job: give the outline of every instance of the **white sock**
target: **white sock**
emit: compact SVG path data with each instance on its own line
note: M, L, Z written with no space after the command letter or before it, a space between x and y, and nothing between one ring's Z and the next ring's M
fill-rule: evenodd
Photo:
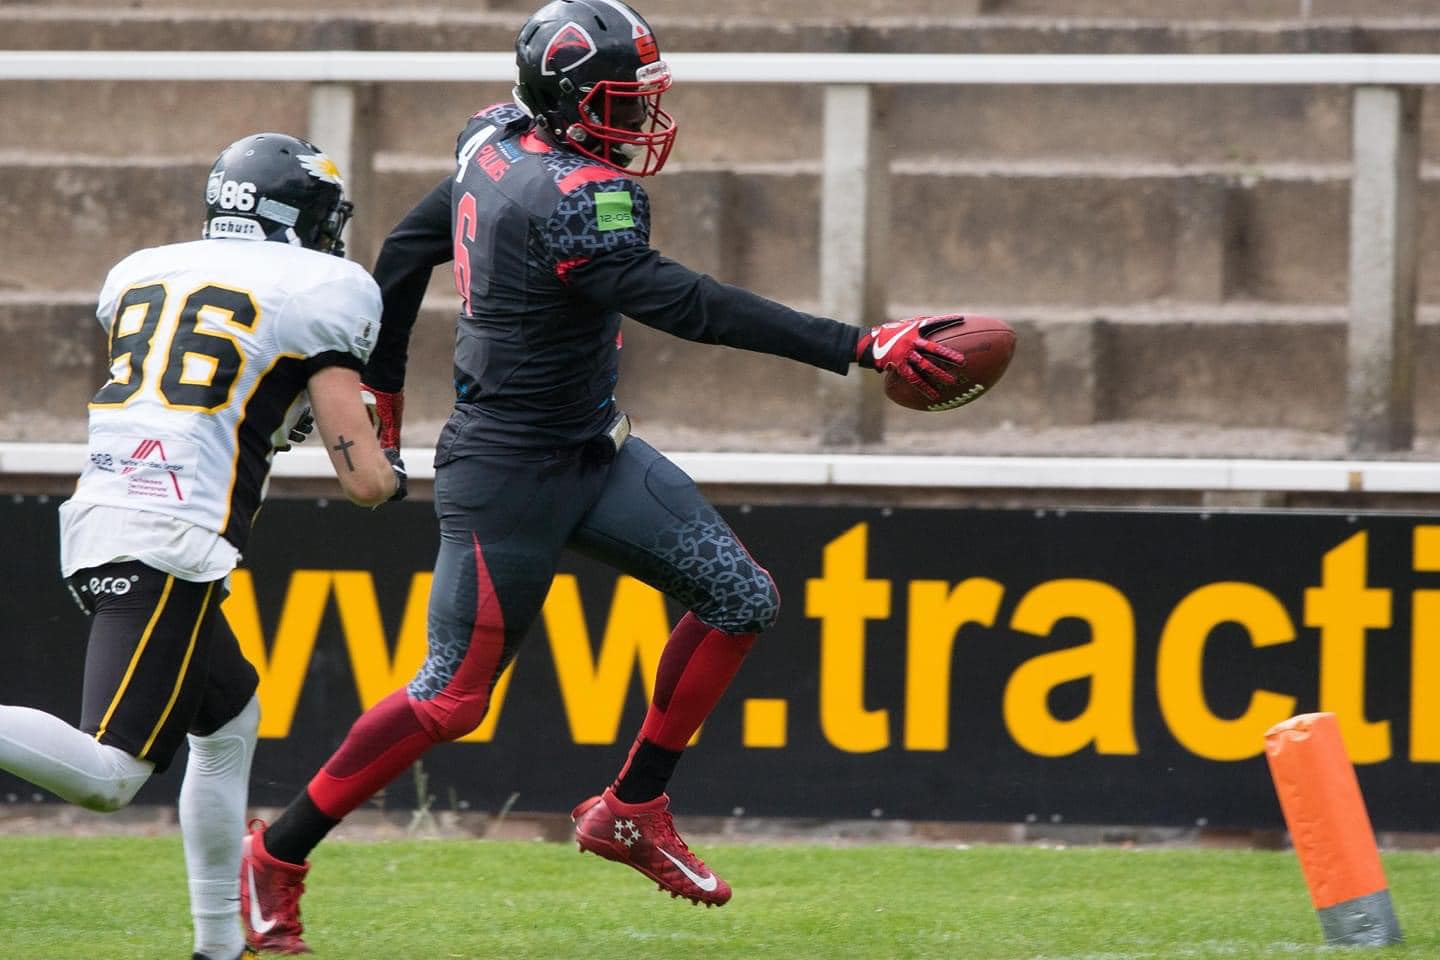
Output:
M178 813L184 845L195 934L194 951L216 960L228 960L238 954L245 944L239 922L239 875L250 769L256 742L259 714L258 701L253 697L238 715L207 737L188 736L190 752L179 798Z
M113 812L128 804L153 771L154 764L138 759L120 749L99 743L94 737L43 711L17 706L0 706L0 768L54 793L65 800L98 812Z

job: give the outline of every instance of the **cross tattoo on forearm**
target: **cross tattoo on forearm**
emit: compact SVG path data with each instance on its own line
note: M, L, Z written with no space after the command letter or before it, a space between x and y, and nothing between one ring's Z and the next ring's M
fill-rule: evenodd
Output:
M355 470L349 448L355 445L353 440L347 441L342 434L338 436L339 443L331 448L342 453L346 463L347 469L352 472Z

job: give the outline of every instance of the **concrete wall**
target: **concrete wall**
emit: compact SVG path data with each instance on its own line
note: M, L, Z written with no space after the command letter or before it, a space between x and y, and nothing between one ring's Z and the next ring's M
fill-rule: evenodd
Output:
M900 169L892 184L893 299L907 307L1042 306L1095 308L1167 301L1217 304L1236 301L1341 305L1346 295L1348 180L1336 176L1253 180L1240 177L1041 175ZM13 227L0 234L0 291L94 291L112 264L136 247L197 238L204 209L199 189L210 162L92 162L60 160L0 162L0 218ZM781 300L818 299L817 247L819 176L813 165L727 170L677 170L648 184L655 208L654 243L678 260ZM445 172L437 166L381 173L357 215L372 228L395 223ZM1422 192L1422 302L1440 304L1440 184L1427 179Z
M942 444L955 430L1080 429L1088 425L1173 423L1208 429L1251 428L1336 434L1343 427L1350 134L1349 93L1329 88L1093 88L912 86L886 90L884 142L891 168L891 314L972 309L1009 317L1021 332L1021 351L996 396L950 418L886 408L889 429ZM14 347L0 357L0 439L82 433L84 401L103 377L103 339L89 318L89 301L110 265L134 248L197 236L205 169L225 142L262 128L306 133L309 89L301 83L1 82L0 96L0 331ZM1034 0L909 0L873 5L819 1L800 19L777 19L749 0L720 0L698 17L680 0L657 0L653 17L668 50L756 50L998 52L1263 52L1432 51L1440 47L1440 16L1420 2L1379 5L1338 0L1227 0L1205 5L1098 0L1060 5ZM819 304L818 249L821 92L811 87L683 84L683 78L667 100L683 130L669 169L651 182L657 246L684 263L806 309ZM251 3L190 9L158 0L37 6L0 2L0 26L12 48L505 50L528 3L332 4ZM690 345L629 324L621 395L641 420L679 435L735 430L758 446L791 444L817 426L813 371L776 359ZM447 169L456 131L474 108L509 96L506 84L387 84L362 91L374 165L352 172L362 185L351 250L368 263L382 235ZM439 270L413 350L410 416L431 431L448 409L454 292ZM1429 319L1440 309L1440 96L1424 103L1420 298ZM1440 445L1440 388L1420 376L1416 408L1422 440ZM1434 368L1435 326L1421 326L1419 370Z

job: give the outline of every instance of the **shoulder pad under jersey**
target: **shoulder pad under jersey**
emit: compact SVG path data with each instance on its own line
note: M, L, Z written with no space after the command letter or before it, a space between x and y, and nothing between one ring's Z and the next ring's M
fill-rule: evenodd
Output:
M551 174L560 192L568 196L587 184L613 182L616 189L627 190L639 185L621 172L570 150L553 149L542 156L542 163Z
M474 132L484 126L493 125L498 129L489 139L497 140L512 135L532 124L531 118L512 102L501 102L485 107L471 116L457 138L456 149L457 153Z

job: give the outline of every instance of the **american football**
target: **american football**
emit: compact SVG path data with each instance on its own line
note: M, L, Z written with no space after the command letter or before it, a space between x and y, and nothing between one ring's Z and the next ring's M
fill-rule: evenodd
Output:
M937 400L926 396L892 369L884 374L884 390L887 397L901 406L920 411L943 411L966 405L984 395L1004 374L1014 354L1016 337L1013 329L1002 320L981 315L963 315L941 321L923 330L923 335L933 342L951 347L965 355L965 364L961 368L937 359L938 365L957 374L956 383L935 385L940 395Z

